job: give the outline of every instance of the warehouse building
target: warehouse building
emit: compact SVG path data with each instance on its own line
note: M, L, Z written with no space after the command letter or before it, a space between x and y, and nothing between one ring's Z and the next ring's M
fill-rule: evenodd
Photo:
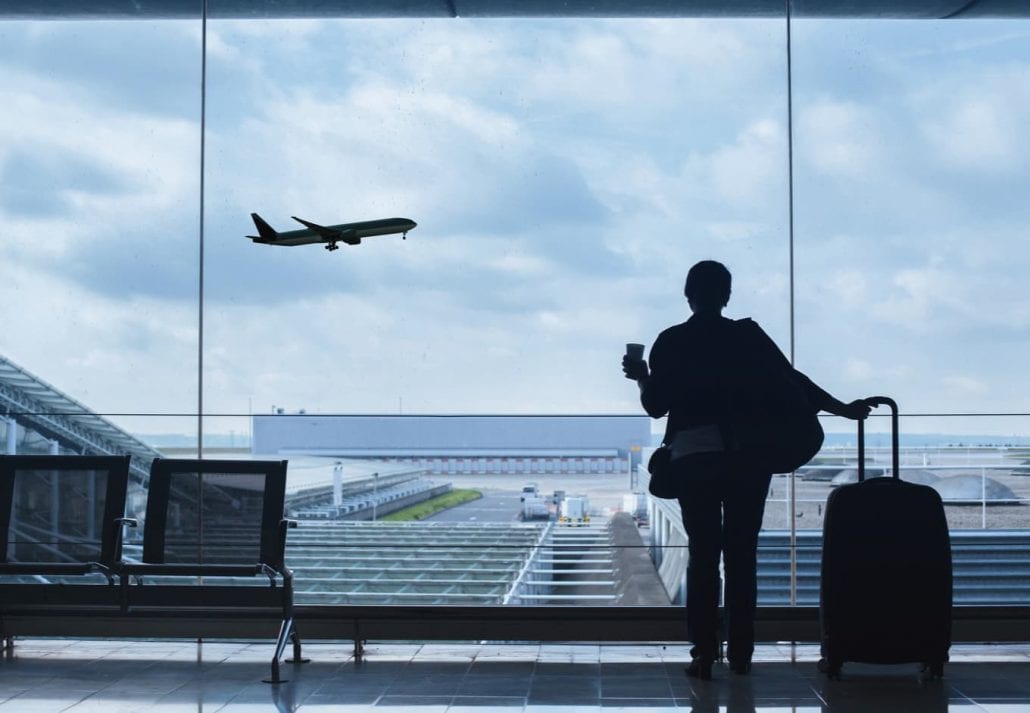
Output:
M277 414L253 416L253 454L283 456L302 455L375 460L404 463L438 474L601 473L626 472L640 463L641 452L651 444L650 419L645 416L591 416L573 415L551 416L503 416L481 415L442 416L411 415L407 416Z

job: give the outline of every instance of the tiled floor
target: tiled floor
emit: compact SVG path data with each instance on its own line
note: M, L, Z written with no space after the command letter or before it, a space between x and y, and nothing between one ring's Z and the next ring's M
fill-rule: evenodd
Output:
M717 666L713 682L697 682L683 675L684 646L370 644L365 663L354 664L348 644L315 644L304 647L312 662L302 666L283 666L291 681L274 687L260 681L267 675L270 644L45 640L21 640L11 655L0 659L0 712L38 713L59 711L121 713L133 711L186 713L264 711L413 711L417 713L502 712L579 713L681 709L702 713L953 713L1030 713L1030 647L955 646L943 681L920 683L916 665L882 667L847 665L841 681L828 681L816 671L817 650L811 646L760 646L752 675L740 678Z

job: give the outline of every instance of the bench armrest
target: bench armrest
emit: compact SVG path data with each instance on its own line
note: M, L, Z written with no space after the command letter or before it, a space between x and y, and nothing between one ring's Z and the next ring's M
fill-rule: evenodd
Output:
M280 556L284 558L285 552L287 533L289 529L298 527L298 521L285 518L279 521L279 533L278 552Z
M89 571L95 571L104 575L107 579L109 584L115 584L116 574L112 568L102 563L94 561L89 563Z
M112 567L118 567L122 560L123 531L125 526L132 527L138 527L138 522L135 518L119 517L112 520L110 526L111 530L110 535L113 546L110 555L112 562L102 565L109 580L113 576L110 572Z

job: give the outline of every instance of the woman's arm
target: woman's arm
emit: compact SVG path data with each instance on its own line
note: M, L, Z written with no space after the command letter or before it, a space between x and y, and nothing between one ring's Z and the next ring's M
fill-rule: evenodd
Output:
M855 420L864 420L869 414L870 408L863 400L859 399L846 404L833 396L817 385L806 375L794 368L793 373L805 390L810 402L821 411Z
M862 400L856 400L846 404L833 396L813 382L808 376L794 368L772 339L761 328L757 323L752 322L764 350L769 353L770 357L783 367L789 369L804 389L811 404L819 410L854 420L863 420L869 415L870 407Z

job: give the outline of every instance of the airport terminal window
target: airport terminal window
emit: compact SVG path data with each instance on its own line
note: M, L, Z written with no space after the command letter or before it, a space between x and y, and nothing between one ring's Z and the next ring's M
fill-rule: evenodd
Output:
M512 586L533 547L555 546L539 515L556 512L555 491L588 495L596 524L623 506L630 489L626 446L581 452L512 434L524 425L490 417L479 426L495 433L455 435L448 452L408 453L441 445L433 435L447 418L408 422L406 414L641 414L635 385L622 378L619 362L626 342L646 341L689 314L681 291L687 265L714 246L737 271L734 310L755 315L781 340L789 337L783 24L777 21L399 20L211 22L208 105L208 211L205 380L208 414L253 412L264 422L299 428L306 416L339 413L400 415L381 422L397 462L346 465L346 472L378 473L380 488L432 488L434 482L485 493L482 505L434 532L409 536L465 542L449 572L437 577L373 573L359 563L369 528L316 537L339 545L310 571L315 578L375 581L324 586L312 601L569 603L569 596L537 596L545 587ZM298 228L291 215L323 224L405 216L419 223L403 242L398 235L367 238L359 245L281 247L254 243L253 211L279 231ZM540 514L525 514L520 489L532 481L541 489ZM613 587L584 585L581 601L608 602ZM384 482L404 469L421 471L428 484ZM411 539L379 525L378 545ZM327 494L306 516L340 511ZM342 575L331 574L333 558L358 558ZM615 566L609 554L599 552L596 573ZM635 459L652 446L646 424ZM506 542L513 536L525 540L526 554ZM327 418L319 428L347 431ZM339 442L336 454L362 445Z
M1030 424L1020 413L1028 306L1021 286L1028 252L1019 240L1028 183L1026 22L795 21L793 28L795 235L789 242L787 202L787 70L784 20L213 20L199 21L0 23L4 113L0 152L5 190L0 209L11 245L0 268L0 294L8 319L0 355L169 456L195 452L199 416L207 454L260 455L258 428L362 429L359 413L383 416L376 460L361 459L357 446L289 449L292 508L311 522L293 535L302 602L568 604L524 586L533 552L553 551L543 519L514 522L536 495L549 513L564 494L573 520L581 491L596 522L634 504L632 465L653 443L646 431L626 447L547 448L514 436L535 431L512 416L541 416L545 433L578 427L562 415L590 415L580 435L616 414L640 414L635 389L617 366L625 342L646 341L687 314L681 291L685 268L702 256L724 259L736 276L729 315L755 317L802 368L845 400L881 391L897 398L906 414L904 471L958 492L948 511L954 529L984 532L1025 530ZM826 419L827 447L811 469L774 479L765 519L767 552L778 552L793 528L799 533L798 575L784 589L782 569L771 573L764 603L811 603L812 581L802 562L834 477L847 478L855 459L851 424ZM290 216L325 224L404 216L419 223L404 240L388 234L334 250L256 244L252 212L280 231L301 227ZM420 499L444 483L485 493L479 507L433 525L383 525L392 502ZM417 548L430 537L454 556L417 581L400 563L386 572L368 557L387 539ZM30 428L0 418L0 432L23 453L71 449ZM207 47L203 245L199 236L201 47ZM467 414L489 414L445 453L434 440ZM882 420L872 421L872 469L886 462ZM654 510L650 530L674 545L675 519ZM666 576L683 565L670 549L657 564ZM375 528L329 522L373 513ZM203 315L203 370L200 374L198 312ZM18 369L3 363L0 378L21 379ZM202 376L204 413L196 413Z
M1030 187L1030 140L1021 129L1030 118L1026 69L1030 58L1027 22L855 21L795 21L793 78L795 109L797 347L799 364L842 392L882 391L894 395L906 413L1001 413L1025 411L1028 376L1018 365L1030 358L1030 341L1026 337L1030 300L1023 286L1030 250L1021 238L1028 214L1024 197ZM970 433L975 424L954 423L951 433Z
M1030 304L1022 285L1030 254L1021 236L1028 215L1024 196L1030 188L1030 141L1020 128L1030 121L1027 77L1030 55L1025 39L1030 26L1025 20L995 22L806 20L794 22L793 78L795 129L797 356L800 367L842 398L883 392L896 398L902 410L902 478L934 486L944 498L955 552L957 605L1023 602L1012 563L1006 579L986 566L970 574L970 563L1016 547L1029 524L1026 467L1030 430L1023 395L1029 385L1023 365L1030 351L1025 327ZM855 479L854 451L846 447L848 424L838 424L837 451L825 449L821 460L798 476L796 527L819 530L826 495L835 484ZM891 466L884 419L874 419L870 471L881 475Z

